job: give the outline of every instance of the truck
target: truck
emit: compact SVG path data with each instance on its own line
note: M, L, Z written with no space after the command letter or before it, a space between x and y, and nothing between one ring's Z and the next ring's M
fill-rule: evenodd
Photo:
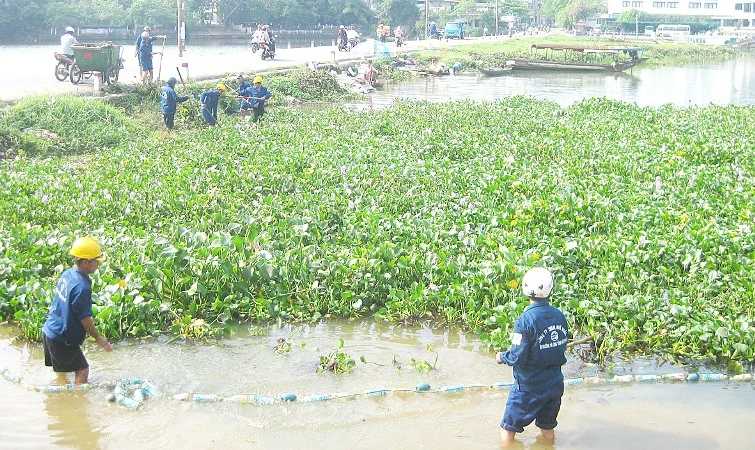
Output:
M464 23L460 21L450 21L446 23L443 34L445 38L449 39L451 38L464 39L465 34L465 30Z

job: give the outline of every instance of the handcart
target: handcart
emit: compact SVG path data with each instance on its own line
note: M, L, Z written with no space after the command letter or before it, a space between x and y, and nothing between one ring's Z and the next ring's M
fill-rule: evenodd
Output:
M118 81L120 71L123 67L122 52L122 47L109 42L104 44L76 44L71 46L74 53L74 63L70 71L70 81L74 84L80 83L83 77L88 79L96 72L100 72L104 81L109 85Z

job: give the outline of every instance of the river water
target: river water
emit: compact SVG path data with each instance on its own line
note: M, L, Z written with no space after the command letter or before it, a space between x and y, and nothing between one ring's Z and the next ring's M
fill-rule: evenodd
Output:
M635 103L641 106L660 106L667 103L681 106L715 104L755 105L755 57L749 55L727 61L689 64L682 67L634 68L633 72L619 73L515 72L499 77L482 77L474 75L431 77L399 84L390 84L371 96L371 100L362 105L377 107L388 107L396 98L411 98L432 101L467 100L489 101L517 95L529 96L552 101L562 106L567 106L584 98L601 97Z
M335 393L355 394L378 389L413 389L418 383L428 383L433 389L457 384L486 386L513 380L511 369L495 364L493 354L480 348L477 337L454 330L380 325L374 323L337 321L308 326L276 328L238 327L234 336L216 344L160 340L125 341L116 343L111 354L88 342L86 349L91 368L90 382L101 384L123 378L144 377L157 387L158 396L147 400L142 408L134 411L105 401L110 388L103 386L87 392L50 394L34 392L1 378L0 441L1 448L178 448L343 449L497 449L499 424L508 391L494 388L467 390L457 393L389 393L385 396L365 396L312 403L295 402L266 405L181 401L172 399L175 394L192 393L229 395L253 393L273 397L292 392L300 396ZM594 449L683 448L687 449L750 448L753 441L748 430L755 394L752 383L717 382L665 383L566 387L555 449ZM0 326L0 365L35 385L56 383L56 376L44 366L41 345L12 339L12 329ZM345 342L341 351L358 361L354 370L349 374L315 373L320 357L338 347L340 338ZM639 359L628 365L617 364L616 373L646 374L679 372L679 368ZM563 371L567 377L596 375L596 369L571 356ZM539 444L532 426L519 439L528 448L555 448ZM412 368L411 359L435 364L435 370L425 373ZM274 350L281 337L292 344L289 351L279 355Z
M324 402L263 405L183 402L171 398L185 392L228 395L252 393L275 397L290 391L299 395L363 392L381 388L412 388L423 381L435 388L456 384L481 385L512 381L511 369L494 364L493 353L482 349L476 336L451 329L378 325L370 322L331 322L305 326L276 328L237 327L234 336L215 343L150 340L115 342L113 353L105 353L92 343L85 346L92 367L91 382L102 385L120 378L144 377L155 385L159 394L136 411L106 402L107 387L76 393L46 394L31 391L0 377L0 448L163 448L358 449L498 449L499 422L504 408L507 390L478 389L449 394L390 393L385 396L361 396ZM541 449L753 448L750 430L755 393L753 383L710 382L706 383L664 383L567 387L554 447L538 444L533 426L520 437L526 448ZM443 101L463 99L493 100L512 95L528 95L553 101L564 106L586 97L604 96L643 105L755 104L753 57L743 57L737 60L675 68L636 69L632 74L514 74L496 78L469 76L432 77L385 87L355 107L388 107L397 97ZM0 325L0 370L7 369L33 384L44 385L58 382L51 369L44 367L41 345L14 339L14 329ZM23 60L45 74L38 81L27 71L0 71L0 79L32 91L45 91L48 84L55 85L50 61ZM344 351L358 362L350 374L316 373L319 358L336 348L344 338ZM247 50L226 47L193 49L197 64L223 57L223 70L233 71L242 64L230 60ZM637 374L678 372L680 368L646 359L627 364L617 363L616 372ZM53 48L0 48L4 60L52 54ZM570 354L564 370L566 377L595 375L597 370ZM436 369L424 374L412 368L412 360L434 363L437 351ZM281 337L293 345L281 356L273 350ZM280 60L291 62L308 57L282 51Z

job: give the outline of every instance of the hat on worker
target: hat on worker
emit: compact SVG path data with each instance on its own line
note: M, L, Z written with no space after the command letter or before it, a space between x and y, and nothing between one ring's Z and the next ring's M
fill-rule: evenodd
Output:
M106 255L102 253L100 245L96 240L90 237L80 237L75 240L69 250L69 254L78 260L96 260L101 262L106 260Z
M67 26L65 30L67 34L68 33L72 33L76 31L75 30L73 27L69 26Z
M177 81L175 77L170 77L167 81L167 85L172 87L175 86L175 85Z
M262 77L260 76L256 76L253 81L253 83L261 83L262 81Z
M227 89L225 85L223 83L219 83L217 86L217 90L221 92L221 93L225 93Z
M149 31L147 32L151 31L151 28L149 26L145 26L143 29L143 31Z
M141 38L144 39L149 39L150 35L149 36L149 32L145 31L141 34Z

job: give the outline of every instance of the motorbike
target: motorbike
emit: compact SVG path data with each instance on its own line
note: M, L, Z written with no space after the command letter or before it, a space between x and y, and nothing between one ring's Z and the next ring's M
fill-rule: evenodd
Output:
M402 46L404 42L404 38L401 36L396 36L395 41L397 47L401 47Z
M359 44L360 41L359 38L350 38L349 40L348 38L348 42L347 47L350 52L352 48Z
M253 53L256 53L260 48L259 38L256 36L255 35L252 39L251 44L251 48Z
M261 54L261 58L263 61L268 58L270 59L274 59L275 55L275 53L270 46L268 42L262 42L259 44L262 52Z
M337 43L338 51L348 51L348 45L347 40L346 40L343 38L338 38Z
M64 81L69 78L71 67L74 63L74 61L65 55L57 52L54 53L55 58L58 62L55 68L55 76L58 81Z

